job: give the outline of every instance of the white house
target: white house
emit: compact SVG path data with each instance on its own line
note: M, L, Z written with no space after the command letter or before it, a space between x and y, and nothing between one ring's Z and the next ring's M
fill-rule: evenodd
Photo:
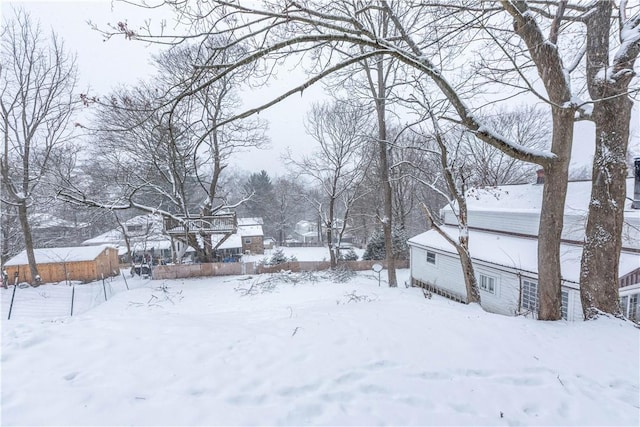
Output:
M317 222L314 222L305 220L301 220L296 223L294 229L294 234L295 240L303 245L319 245L320 243L318 226Z
M481 292L482 306L488 311L508 315L518 314L535 316L537 312L537 239L543 186L536 184L524 184L469 191L467 195L470 250ZM434 292L462 302L466 301L466 293L460 261L455 248L444 239L434 229L409 239L411 255L411 280L414 285L426 287ZM562 317L569 320L581 320L583 316L579 292L579 271L586 218L590 197L590 181L569 182L561 250L562 276ZM640 210L631 208L634 195L634 179L627 179L628 201L625 205L625 221L623 237L623 249L620 259L620 285L632 286L640 282ZM451 207L447 206L441 212L445 230L455 239L458 234L457 221ZM621 292L623 308L628 316L638 312L638 302L637 293L630 292Z

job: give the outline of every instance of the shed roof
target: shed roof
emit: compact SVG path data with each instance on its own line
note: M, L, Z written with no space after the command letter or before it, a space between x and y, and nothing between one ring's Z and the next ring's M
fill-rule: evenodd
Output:
M65 247L61 248L46 248L34 249L36 263L41 264L54 263L92 261L96 259L105 249L114 247L109 245L101 245L99 246ZM24 250L7 262L4 266L27 265L28 261L26 250Z
M506 235L506 234L469 230L469 250L473 259L520 270L537 273L538 269L537 261L537 239ZM582 247L577 245L561 244L561 262L562 276L564 280L579 283L579 278ZM431 230L408 239L410 245L432 248L457 255L456 249L435 230ZM638 268L638 253L622 252L620 256L620 275L622 276ZM448 226L442 226L444 230L455 239L458 235L458 227Z

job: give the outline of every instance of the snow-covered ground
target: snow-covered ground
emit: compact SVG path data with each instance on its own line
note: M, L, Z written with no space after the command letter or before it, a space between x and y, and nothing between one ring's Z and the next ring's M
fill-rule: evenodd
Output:
M123 289L122 276L110 284L115 291L108 300L75 316L15 312L10 321L2 320L1 425L605 425L640 425L640 331L627 322L605 318L590 323L544 322L495 315L436 296L427 300L420 289L378 287L377 276L363 271L347 282L337 283L325 276L306 282L277 281L271 276L237 276L168 281L129 280L130 290ZM46 293L51 301L69 287L50 285L16 292ZM0 289L5 320L5 300L11 296L11 290ZM400 270L399 284L408 279L408 270Z
M266 258L270 258L275 250L281 250L287 258L293 256L299 261L328 261L330 258L328 247L285 247L283 246L265 250L265 255L245 255L241 258L246 262L258 262ZM354 251L358 256L361 261L365 249L354 248Z

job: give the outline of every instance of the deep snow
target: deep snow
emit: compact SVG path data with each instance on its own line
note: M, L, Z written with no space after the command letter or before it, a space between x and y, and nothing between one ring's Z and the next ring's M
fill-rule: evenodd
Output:
M377 275L364 271L345 283L335 283L327 277L295 284L280 282L268 292L256 283L271 276L220 277L169 281L128 281L135 289L126 292L120 277L110 285L119 290L106 301L78 315L24 314L2 321L2 425L640 425L640 331L629 323L609 318L587 323L545 322L495 315L436 296L426 300L420 289L378 287ZM47 285L36 289L20 289L16 292L48 293L51 301L56 293L68 292L68 287ZM1 290L3 320L11 290ZM399 270L399 284L408 279L408 270Z

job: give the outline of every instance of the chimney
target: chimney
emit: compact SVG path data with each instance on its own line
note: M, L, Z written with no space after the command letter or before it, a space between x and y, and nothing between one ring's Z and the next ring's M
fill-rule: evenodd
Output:
M633 178L634 176L634 195L632 205L631 207L634 209L640 209L640 157L634 157Z
M536 184L544 184L545 180L545 176L544 169L539 169L535 172L537 173L537 177Z

